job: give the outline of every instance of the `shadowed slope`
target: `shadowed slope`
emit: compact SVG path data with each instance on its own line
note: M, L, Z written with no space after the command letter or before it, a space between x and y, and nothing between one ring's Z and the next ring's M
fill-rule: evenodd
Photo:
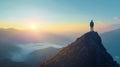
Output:
M97 32L91 31L93 32L89 32L85 34L81 37L76 40L76 41L64 48L59 52L58 53L58 54L47 61L41 64L40 63L40 67L118 67L118 64L114 61L112 57L106 50L102 44L101 39Z

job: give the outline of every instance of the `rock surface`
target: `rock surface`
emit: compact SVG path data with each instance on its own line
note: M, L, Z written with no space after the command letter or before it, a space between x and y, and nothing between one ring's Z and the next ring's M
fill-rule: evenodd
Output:
M68 46L64 48L54 56L45 62L39 65L39 67L119 67L116 61L114 61L112 57L107 51L104 47L102 43L101 39L97 32L91 31L93 32L89 32L85 34L79 38L74 42L68 45Z

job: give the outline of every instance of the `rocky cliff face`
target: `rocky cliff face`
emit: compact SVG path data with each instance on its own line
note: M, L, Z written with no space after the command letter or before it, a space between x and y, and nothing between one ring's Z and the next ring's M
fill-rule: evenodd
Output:
M101 39L97 32L91 31L93 32L89 32L85 34L79 38L74 42L70 44L66 47L64 48L54 56L45 62L39 65L41 66L38 67L119 67L117 63L114 61L112 57L107 51L104 47L102 43Z

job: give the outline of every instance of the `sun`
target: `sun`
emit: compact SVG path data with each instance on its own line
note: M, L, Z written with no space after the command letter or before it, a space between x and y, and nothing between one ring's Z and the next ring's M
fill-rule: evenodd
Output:
M32 30L37 30L38 28L38 26L34 24L32 24L28 27Z

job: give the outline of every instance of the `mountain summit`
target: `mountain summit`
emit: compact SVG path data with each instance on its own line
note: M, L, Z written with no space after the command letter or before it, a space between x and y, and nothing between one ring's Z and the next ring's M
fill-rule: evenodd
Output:
M76 41L70 44L66 47L64 48L54 56L45 62L41 64L40 63L40 67L119 67L117 63L116 64L116 60L115 62L112 57L107 51L104 47L102 43L101 39L97 32L92 31L90 32L89 32L80 37L81 38L76 39Z

